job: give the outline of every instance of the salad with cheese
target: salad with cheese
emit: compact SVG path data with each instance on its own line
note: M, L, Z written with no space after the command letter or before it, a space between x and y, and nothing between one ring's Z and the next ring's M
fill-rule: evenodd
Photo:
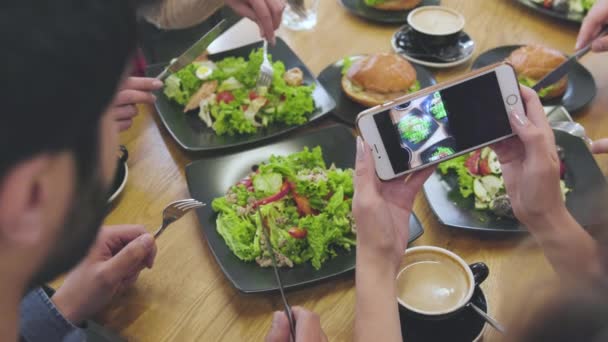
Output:
M219 135L251 134L274 123L281 123L289 125L299 125L308 121L308 116L316 109L313 97L314 85L303 85L303 71L297 67L287 70L282 61L272 62L274 72L271 87L256 87L257 80L263 60L263 50L259 49L251 52L248 60L241 57L230 57L214 62L204 57L197 60L176 73L169 76L165 81L164 94L170 99L184 107L184 113L197 110L199 118Z
M356 244L355 225L351 212L353 192L353 170L336 168L333 164L328 168L323 159L321 148L317 147L285 156L271 156L267 162L256 167L248 176L229 188L224 197L216 198L212 203L213 210L218 213L216 222L217 230L236 257L247 262L256 262L262 267L272 266L272 261L266 247L258 207L265 220L273 250L279 267L290 267L308 262L316 269L320 269L324 262L338 254L340 250L349 250Z
M446 176L452 173L456 175L458 182L458 193L462 198L467 199L473 197L474 201L474 205L472 209L490 212L499 217L514 218L509 198L506 192L501 167L496 154L491 148L487 147L473 152L444 162L438 165L438 170L442 175ZM564 201L568 193L572 191L565 182L566 167L561 157L561 177L560 184Z
M559 12L568 13L573 13L584 14L588 12L594 4L595 4L596 0L531 0L536 4L545 8L554 10Z

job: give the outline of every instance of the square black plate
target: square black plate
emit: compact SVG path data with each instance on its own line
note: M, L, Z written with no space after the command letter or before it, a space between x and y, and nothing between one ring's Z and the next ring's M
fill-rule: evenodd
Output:
M285 155L300 151L305 147L321 146L327 164L335 163L339 168L353 168L355 163L355 139L351 131L343 126L333 126L304 135L295 136L272 145L218 157L209 157L192 163L186 167L186 174L189 190L193 198L210 204L213 199L224 195L227 189L249 173L252 165L258 164L268 159L272 154ZM198 217L209 246L217 261L226 276L238 290L247 293L265 292L278 289L272 268L261 268L254 262L243 262L232 253L216 230L216 214L208 206L197 211ZM315 270L310 263L295 266L291 269L283 268L279 271L285 288L291 288L313 283L349 272L355 268L355 248L348 252L343 251L336 257L325 262L320 270ZM413 214L410 219L410 241L420 236L423 231L418 220Z
M564 149L567 172L565 181L573 191L567 195L566 202L567 208L581 226L590 226L608 221L608 214L605 209L605 205L608 201L608 185L603 174L583 140L567 133L555 130L556 143ZM429 204L441 223L452 227L483 231L506 232L523 232L527 231L523 225L516 220L499 218L493 215L481 215L473 208L465 209L452 202L448 197L450 186L444 181L439 173L435 172L424 185L424 191Z
M568 72L568 82L566 90L563 97L542 101L544 106L564 106L568 112L573 113L579 111L589 104L595 97L597 89L593 76L583 65L578 62L574 62L571 66ZM478 69L504 60L515 50L523 45L507 45L494 48L484 52L477 57L472 66L472 70Z
M218 136L212 129L207 127L198 117L196 112L183 113L183 107L167 98L161 89L154 94L158 97L155 106L163 123L169 132L181 147L189 151L207 151L233 147L258 142L293 130L299 127L282 124L275 124L261 130L254 134L249 134L229 136L229 135ZM300 59L281 38L277 38L277 44L273 47L269 46L268 51L275 61L282 61L287 69L295 67L302 69L304 76L304 85L316 84L313 94L316 110L309 115L309 123L320 118L330 112L335 106L335 102ZM211 60L216 61L232 56L247 58L252 50L262 47L262 42L257 42L242 47L208 56ZM147 76L154 77L160 73L167 64L163 63L149 66L146 71Z

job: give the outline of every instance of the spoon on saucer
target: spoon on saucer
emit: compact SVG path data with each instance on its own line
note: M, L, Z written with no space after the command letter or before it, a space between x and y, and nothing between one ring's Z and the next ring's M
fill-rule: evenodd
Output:
M470 302L467 306L471 307L477 313L490 325L495 329L500 332L504 334L506 330L500 323L490 316L485 312L474 304Z

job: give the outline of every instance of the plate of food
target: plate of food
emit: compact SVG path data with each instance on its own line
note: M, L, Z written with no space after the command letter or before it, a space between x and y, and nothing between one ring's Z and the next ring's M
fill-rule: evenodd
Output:
M320 73L318 78L335 101L336 105L332 113L345 123L354 126L358 114L365 109L391 101L407 94L435 84L436 82L432 74L424 67L409 62L398 54L380 53L372 55L359 55L349 56L328 66Z
M520 84L530 87L567 59L566 55L559 51L545 46L537 45L509 45L495 48L482 53L473 63L472 69L477 69L506 60L514 67ZM595 81L591 73L580 63L575 62L566 76L556 83L538 91L544 106L563 106L571 113L581 110L593 100L597 91Z
M303 135L295 136L275 144L246 151L196 161L186 167L187 182L192 197L210 204L207 208L197 211L203 233L214 256L226 276L238 290L247 293L271 291L278 289L266 249L261 246L260 232L261 226L257 212L259 206L270 228L270 237L280 265L279 271L285 288L291 288L313 283L352 271L355 266L355 251L356 231L351 213L353 190L352 176L355 159L355 138L351 130L343 126L334 126ZM422 226L413 214L410 219L410 241L422 234Z
M344 7L354 14L362 18L372 21L390 24L405 24L408 13L414 8L422 6L431 6L440 5L440 0L339 0Z
M440 163L437 170L424 185L424 191L429 204L441 223L453 227L483 231L506 232L526 232L525 227L514 218L506 191L498 158L492 149L486 148ZM561 187L566 205L574 217L581 225L586 226L602 223L608 218L603 205L608 198L608 187L603 174L584 141L578 137L554 129L556 141L562 165L561 170Z
M304 64L282 39L278 38L275 46L267 48L273 64L274 74L271 86L267 88L256 88L256 82L263 56L260 42L212 55L201 57L185 68L167 78L164 89L157 92L156 108L164 125L181 147L189 151L208 151L250 144L282 134L320 118L332 110L336 106L333 100ZM164 64L148 66L147 74L154 77L164 69Z
M520 3L536 11L552 17L572 22L581 23L588 12L597 0L516 0Z

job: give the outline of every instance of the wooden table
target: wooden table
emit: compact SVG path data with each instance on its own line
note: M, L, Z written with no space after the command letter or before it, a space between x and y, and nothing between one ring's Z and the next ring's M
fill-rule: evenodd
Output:
M143 272L135 287L114 301L99 318L106 326L132 341L243 341L262 340L271 324L271 312L282 308L279 295L243 295L236 291L224 276L210 252L195 215L189 214L170 228L158 242L158 254L153 270ZM447 248L459 254L470 262L485 261L491 269L491 275L482 287L489 300L491 313L504 323L509 321L511 304L542 292L534 284L551 276L552 272L541 252L527 235L510 236L470 233L442 226L433 215L424 197L420 195L416 202L415 211L427 231L414 245L434 245ZM142 223L151 231L160 223L160 214L165 205L171 201L189 196L184 173L185 165L197 158L182 151L162 126L151 108L142 108L134 126L121 137L130 150L130 175L124 194L107 219L106 224ZM459 10L467 19L466 30L477 43L475 55L499 45L527 43L543 43L569 53L573 52L578 27L542 16L508 0L464 1L444 0L443 5ZM336 0L323 0L320 7L319 25L311 32L294 32L281 28L279 33L316 74L327 65L347 55L391 50L390 39L397 27L372 24L350 15ZM355 299L353 274L289 293L291 304L304 306L320 314L323 328L332 341L346 341L352 338ZM592 139L608 135L608 70L605 66L606 57L591 54L582 61L594 75L598 86L598 94L591 106L575 117L587 128ZM450 70L434 70L438 81L447 80L468 70L470 63ZM604 172L608 167L608 159L600 157L599 161ZM486 328L485 340L492 340L495 332ZM242 38L257 30L235 34ZM522 293L522 289L536 288L533 292Z

